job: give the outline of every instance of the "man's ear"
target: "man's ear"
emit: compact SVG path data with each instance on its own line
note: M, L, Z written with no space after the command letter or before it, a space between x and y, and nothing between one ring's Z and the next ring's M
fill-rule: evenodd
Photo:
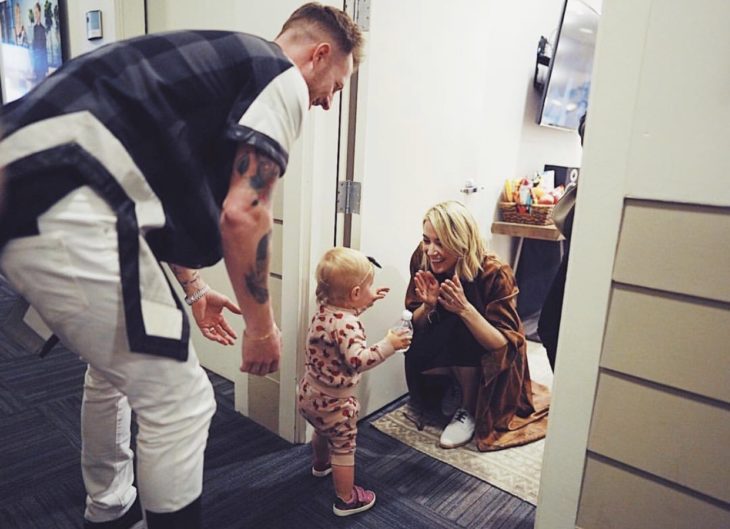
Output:
M332 51L332 47L330 43L326 42L321 42L314 47L313 54L312 58L314 63L320 62L320 61L328 59Z

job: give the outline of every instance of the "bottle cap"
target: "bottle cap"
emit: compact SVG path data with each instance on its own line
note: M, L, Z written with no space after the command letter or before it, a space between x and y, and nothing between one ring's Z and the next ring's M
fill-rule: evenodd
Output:
M404 310L402 314L402 319L408 321L412 320L412 316L413 316L412 312L408 310Z

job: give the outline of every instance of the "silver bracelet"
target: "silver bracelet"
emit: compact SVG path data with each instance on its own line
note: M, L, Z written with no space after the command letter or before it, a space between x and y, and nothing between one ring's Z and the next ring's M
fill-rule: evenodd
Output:
M210 290L210 285L205 285L191 294L191 295L184 298L185 302L189 305L191 305L206 295Z

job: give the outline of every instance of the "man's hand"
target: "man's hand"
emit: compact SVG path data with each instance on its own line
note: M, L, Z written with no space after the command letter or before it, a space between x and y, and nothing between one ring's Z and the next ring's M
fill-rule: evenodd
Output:
M241 314L240 308L236 305L227 297L213 290L209 290L206 295L193 303L191 307L194 318L205 337L210 340L215 341L223 345L233 345L237 336L235 332L223 316L223 309L226 308L235 314Z
M247 372L256 375L263 376L278 370L281 352L281 338L279 329L275 326L271 332L262 337L249 336L244 332L244 340L242 348L242 363L240 369L243 372Z

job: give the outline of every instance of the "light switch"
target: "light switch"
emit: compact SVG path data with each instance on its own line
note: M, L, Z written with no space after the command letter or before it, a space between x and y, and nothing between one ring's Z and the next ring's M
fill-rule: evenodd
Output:
M86 12L86 17L87 39L92 40L100 39L103 37L102 24L102 15L100 10L94 10Z

